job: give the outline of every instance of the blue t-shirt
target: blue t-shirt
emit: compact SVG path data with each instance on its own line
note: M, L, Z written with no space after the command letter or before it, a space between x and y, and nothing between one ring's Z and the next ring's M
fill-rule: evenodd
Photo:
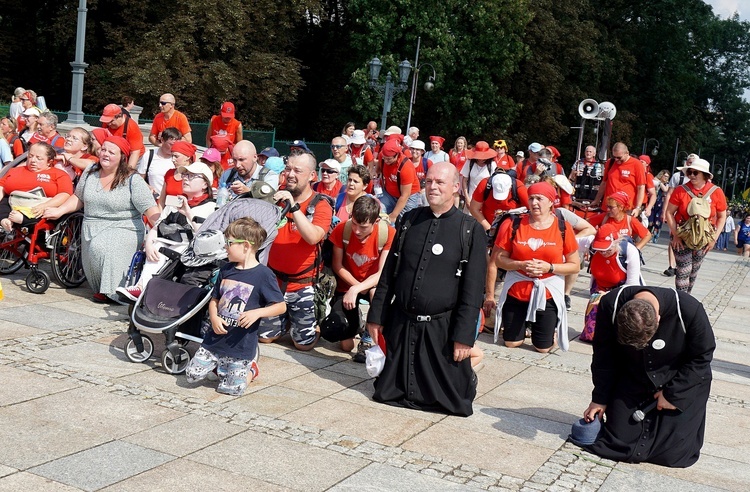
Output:
M257 349L259 320L247 329L238 326L237 320L242 312L285 301L279 288L275 275L267 266L260 264L250 269L238 269L233 263L229 263L221 269L211 297L219 300L217 308L219 317L227 322L225 335L217 335L210 327L204 338L202 346L217 356L226 356L246 360L254 358Z

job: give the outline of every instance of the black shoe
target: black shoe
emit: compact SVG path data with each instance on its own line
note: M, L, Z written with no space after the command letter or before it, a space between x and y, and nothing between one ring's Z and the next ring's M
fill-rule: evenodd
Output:
M566 309L568 311L572 310L571 309L571 299L569 295L565 295L564 297Z
M664 276L670 277L675 275L676 273L675 269L671 267L668 267L663 273Z

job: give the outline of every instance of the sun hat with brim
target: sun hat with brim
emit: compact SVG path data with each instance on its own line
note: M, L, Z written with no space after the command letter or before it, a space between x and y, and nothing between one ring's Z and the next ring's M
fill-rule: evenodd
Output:
M384 136L387 136L395 134L402 134L402 131L400 127L394 126L389 126L384 132Z
M226 258L227 254L225 247L225 237L222 231L214 230L207 230L199 233L195 236L192 243L182 254L180 258L181 263L187 267L197 267L209 264L214 261Z
M198 174L204 176L209 184L213 183L214 176L212 171L205 163L201 162L194 162L188 166L180 167L177 171L181 174L189 173L192 174Z
M593 250L600 251L605 251L611 248L614 243L619 240L619 228L615 225L610 223L606 223L598 229L591 246Z
M467 158L472 159L484 160L489 159L494 159L497 155L497 151L491 149L486 141L478 141L475 145L473 149L467 150L466 153Z
M492 193L495 200L501 201L507 199L512 188L513 180L509 175L502 173L498 173L492 177Z
M363 130L355 130L350 138L350 144L357 145L364 145L366 142L365 134Z
M573 424L568 440L574 444L581 447L592 445L597 439L602 427L601 421L597 418L590 422L587 422L582 418Z
M413 140L409 146L409 148L414 149L416 149L424 151L426 147L424 142L420 140Z
M688 169L692 169L700 171L709 176L708 180L713 178L713 174L709 171L710 165L706 160L698 158L692 161L691 163L681 167L678 167L677 169L684 172Z
M325 159L321 164L321 168L324 166L339 172L341 171L341 164L337 161L334 159Z

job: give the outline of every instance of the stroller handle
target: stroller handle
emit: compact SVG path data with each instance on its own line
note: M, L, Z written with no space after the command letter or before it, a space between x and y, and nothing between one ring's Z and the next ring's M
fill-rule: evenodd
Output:
M176 260L180 259L181 255L181 253L175 251L169 248L163 246L159 248L159 252L171 260Z

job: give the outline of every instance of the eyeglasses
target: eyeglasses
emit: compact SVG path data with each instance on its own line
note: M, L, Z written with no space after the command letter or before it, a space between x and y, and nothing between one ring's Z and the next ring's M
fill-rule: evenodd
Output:
M226 247L229 247L234 244L247 243L252 245L256 243L253 242L248 240L234 239L226 239L225 242Z
M164 106L168 104L173 104L172 102L164 101L159 101L159 105Z
M201 174L184 173L183 175L182 173L183 180L187 180L189 181L195 179L201 178L205 177Z
M74 135L68 134L65 138L65 140L76 141L81 141L83 140L79 137Z
M685 173L687 176L696 175L700 174L702 172L694 169L689 169L685 171Z
M334 170L335 169L321 168L321 173L326 174L338 174L338 171Z
M347 147L346 145L342 145L340 144L336 145L332 144L331 146L330 144L331 149L335 149L334 150L343 148Z

